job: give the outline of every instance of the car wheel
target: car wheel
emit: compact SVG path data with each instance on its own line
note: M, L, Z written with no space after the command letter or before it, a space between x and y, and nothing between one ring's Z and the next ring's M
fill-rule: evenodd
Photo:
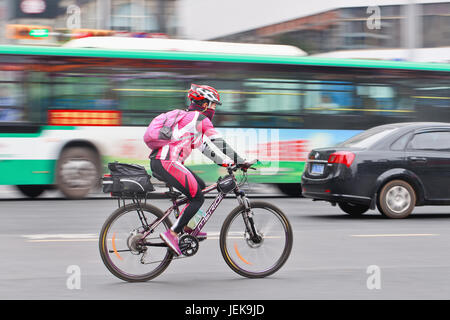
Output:
M100 174L100 166L97 154L91 149L83 147L71 147L62 151L61 155L58 161L56 172L56 179L59 190L69 199L81 199L88 195L91 189L98 185Z
M366 212L369 210L369 206L362 205L349 203L347 202L340 202L342 203L338 203L338 205L341 209L343 211L348 214L352 216L361 216Z
M416 201L416 196L415 192L413 188L410 184L405 181L401 180L393 180L384 185L379 194L377 206L382 215L389 218L400 219L408 217L414 209Z

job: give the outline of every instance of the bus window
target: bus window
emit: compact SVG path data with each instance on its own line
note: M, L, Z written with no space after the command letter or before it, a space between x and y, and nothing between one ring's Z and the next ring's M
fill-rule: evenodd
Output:
M25 96L23 90L23 73L20 71L0 71L0 122L19 122L28 121L28 115L25 106Z
M110 84L110 80L108 75L84 73L79 73L75 74L51 74L52 84L52 96L50 108L55 109L76 109L81 110L85 109L96 110L106 110L115 109L116 105L116 99L111 95Z
M390 85L389 86L376 84L358 84L356 87L355 111L362 112L363 114L367 114L384 117L411 117L414 112L412 102L408 95L409 90L405 87Z
M184 108L186 105L186 100L187 88L184 80L177 79L175 74L149 72L151 73L142 73L122 74L117 83L117 87L112 90L118 95L119 107L122 112L122 120L124 125L148 125L150 119L160 113L177 108Z
M221 99L222 105L218 106L216 110L216 114L214 118L214 125L219 126L230 127L239 125L242 120L242 108L245 98L243 94L242 80L233 78L229 79L211 80L204 79L194 80L199 84L205 84L213 87L217 89Z
M426 79L423 81L417 81L414 83L415 89L411 95L412 100L418 113L418 116L425 121L441 121L450 117L450 89L448 79Z
M43 124L47 123L47 111L50 99L50 89L48 78L48 74L44 72L36 72L38 71L29 73L28 78L27 95L28 93L28 105L31 111L28 113L30 122L37 124Z
M342 82L332 82L310 81L305 81L304 88L304 101L303 108L306 113L335 114L347 114L352 107L353 103L353 86L348 83Z
M216 114L214 118L214 125L218 126L227 127L239 126L240 127L262 127L266 128L277 127L299 127L301 98L303 94L301 91L301 85L297 80L257 78L236 79L235 76L228 78L216 79L217 77L225 75L213 75L207 80L192 80L215 87L218 91L220 95L222 103L216 110Z
M244 82L242 95L245 97L245 112L272 112L274 111L282 113L299 113L301 104L300 101L302 95L301 88L301 84L297 81L291 81L276 79L249 79Z
M269 78L250 78L242 81L241 88L239 92L240 97L242 114L239 118L239 125L245 127L298 127L299 116L302 96L301 85L297 80Z
M395 109L394 102L393 104L394 94L392 88L384 86L370 85L358 85L356 88L356 100L358 107L354 109L360 109L367 110L368 113L378 114L382 114L386 110L390 110Z

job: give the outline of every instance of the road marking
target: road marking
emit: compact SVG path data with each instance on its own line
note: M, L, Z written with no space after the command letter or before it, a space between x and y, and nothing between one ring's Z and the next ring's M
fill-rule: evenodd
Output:
M32 234L30 235L21 235L25 238L27 242L81 242L98 241L98 235L94 234Z
M52 242L96 242L99 240L97 239L48 239L44 240L27 240L27 242L35 243Z
M434 236L438 236L441 234L367 234L365 235L351 235L351 237L415 237Z
M31 234L29 235L22 235L23 238L25 238L27 242L36 243L66 242L94 242L98 241L99 237L97 234ZM228 238L229 239L245 239L244 232L230 232ZM221 232L207 232L208 235L207 240L218 240ZM282 236L267 236L266 234L265 239L278 239ZM114 240L118 240L117 238Z
M54 238L69 239L75 238L86 239L93 238L99 236L96 234L32 234L30 235L23 235L22 237L33 240L48 239L56 239Z

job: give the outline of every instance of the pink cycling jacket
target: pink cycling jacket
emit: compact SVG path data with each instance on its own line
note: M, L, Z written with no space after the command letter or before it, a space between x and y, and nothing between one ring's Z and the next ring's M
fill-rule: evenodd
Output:
M196 111L189 111L173 128L172 140L170 143L160 148L155 150L151 153L150 158L164 160L176 161L183 163L190 155L193 149L200 147L203 143L203 138L205 134L210 140L214 140L220 138L220 134L216 131L209 118Z

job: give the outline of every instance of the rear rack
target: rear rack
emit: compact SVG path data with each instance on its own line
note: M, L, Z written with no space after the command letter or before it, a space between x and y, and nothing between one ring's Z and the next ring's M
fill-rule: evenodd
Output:
M157 199L168 199L172 200L172 202L177 200L184 195L180 192L173 190L173 187L167 185L170 191L162 192L157 192L135 193L126 193L122 192L114 193L110 193L111 197L118 200L118 207L125 206L126 204L125 200L131 200L134 204L141 205L143 200L145 204L149 199L159 200ZM122 205L120 204L122 200Z

